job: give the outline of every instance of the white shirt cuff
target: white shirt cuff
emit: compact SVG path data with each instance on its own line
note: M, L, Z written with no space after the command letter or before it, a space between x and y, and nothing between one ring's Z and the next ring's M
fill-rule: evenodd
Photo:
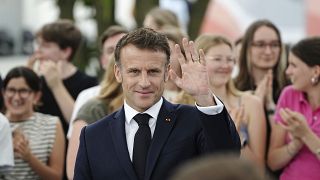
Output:
M210 115L215 115L221 113L224 107L224 106L220 100L213 94L214 99L217 105L213 106L202 107L198 106L195 102L195 104L198 110L205 114Z

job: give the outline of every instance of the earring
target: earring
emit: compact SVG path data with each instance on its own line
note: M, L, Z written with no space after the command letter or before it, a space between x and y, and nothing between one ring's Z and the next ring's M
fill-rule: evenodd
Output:
M317 85L317 84L319 81L319 77L312 77L311 80L312 85Z

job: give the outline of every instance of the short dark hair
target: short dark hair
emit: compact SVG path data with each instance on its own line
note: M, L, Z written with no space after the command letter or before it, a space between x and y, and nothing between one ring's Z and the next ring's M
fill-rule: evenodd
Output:
M292 47L291 52L296 56L299 58L310 67L317 66L315 65L320 65L320 38L319 36L317 37L311 37L301 40Z
M75 54L81 42L82 38L81 32L80 31L74 24L71 20L63 19L55 21L55 22L44 25L36 34L37 37L40 37L46 41L56 43L61 49L65 49L69 47L73 50L68 60L71 61Z
M102 34L100 38L100 46L102 47L105 41L109 38L116 35L124 33L125 34L129 33L128 32L128 30L121 26L117 25L111 25L113 26L109 26Z
M30 89L35 92L39 92L41 89L41 80L39 76L32 70L29 68L23 66L19 66L10 70L7 74L3 82L3 89L7 88L7 86L9 82L11 79L23 77L25 80Z
M120 55L121 49L127 45L131 44L140 49L146 49L154 51L164 52L166 54L167 58L167 63L165 64L169 64L170 60L170 48L168 42L168 40L166 36L152 29L148 28L140 28L130 32L124 36L120 39L116 46L115 53L115 61L117 65L120 65Z

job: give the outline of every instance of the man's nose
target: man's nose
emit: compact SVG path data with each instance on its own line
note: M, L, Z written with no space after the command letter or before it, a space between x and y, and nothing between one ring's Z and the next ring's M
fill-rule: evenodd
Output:
M141 75L141 79L139 83L142 87L147 87L151 84L149 78L148 73L146 71L142 71Z

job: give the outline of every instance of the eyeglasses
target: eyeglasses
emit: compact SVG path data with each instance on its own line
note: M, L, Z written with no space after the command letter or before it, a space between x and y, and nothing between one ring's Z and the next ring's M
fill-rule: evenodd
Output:
M207 60L210 61L211 61L215 63L220 65L224 63L229 64L227 65L231 65L235 64L235 60L234 58L230 58L214 57L207 57Z
M255 41L257 42L252 42L251 44L252 46L262 50L262 49L264 50L268 47L270 47L271 50L279 50L279 49L281 45L280 46L280 42L276 41L273 41L269 43L268 42L260 41Z
M6 88L4 92L4 95L10 98L13 97L14 97L14 96L17 92L18 94L21 98L27 98L30 94L32 91L32 90L24 88L19 89L11 88Z

